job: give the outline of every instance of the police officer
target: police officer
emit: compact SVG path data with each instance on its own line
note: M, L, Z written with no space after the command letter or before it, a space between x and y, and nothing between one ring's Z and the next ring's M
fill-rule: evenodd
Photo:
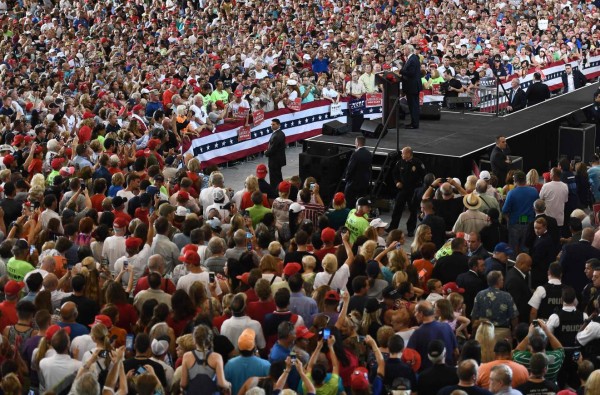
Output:
M554 262L549 265L548 274L548 283L538 286L528 304L532 307L530 315L530 321L538 318L547 319L557 310L561 308L563 303L562 298L562 294L564 286L561 282L562 271L562 267L558 262Z
M390 224L386 231L390 231L399 227L400 220L405 206L408 204L410 214L407 223L407 227L408 237L413 237L416 226L417 218L417 207L410 204L414 193L415 189L420 186L425 175L425 167L421 160L413 156L413 152L411 147L404 147L401 152L401 160L399 160L393 170L393 177L395 185L398 190Z
M579 345L576 340L576 336L584 322L584 320L588 318L586 314L576 309L576 294L574 288L570 286L565 286L562 290L562 299L563 303L562 308L551 315L546 324L549 330L553 332L565 349L565 359L563 363L563 368L559 373L558 377L559 385L562 389L567 384L575 389L579 383L579 379L577 375L577 361L579 349Z
M595 292L593 295L589 305L593 307L593 311L590 312L593 318L589 318L584 322L584 326L576 336L577 341L583 346L582 353L584 358L592 361L596 369L600 369L600 315L598 315L599 299L599 293ZM600 268L594 270L592 278L594 289L600 289Z
M593 277L593 272L596 270L600 270L600 260L596 258L593 258L586 261L585 266L584 272L586 276L590 281L585 285L582 291L581 299L581 303L579 305L586 313L590 314L595 311L593 304L593 302L598 296L597 288L594 286Z

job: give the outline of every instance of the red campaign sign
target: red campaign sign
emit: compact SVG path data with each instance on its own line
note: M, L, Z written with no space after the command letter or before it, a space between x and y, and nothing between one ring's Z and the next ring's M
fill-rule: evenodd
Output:
M239 118L243 119L247 117L250 109L246 107L239 107L237 111L236 117Z
M424 92L422 91L420 92L419 93L419 105L421 105L422 106L424 102Z
M292 101L289 102L288 106L287 106L289 110L294 111L300 111L301 109L301 98L297 98Z
M432 87L432 95L440 95L440 84L433 84Z
M366 107L378 107L382 106L382 93L367 93L366 96Z
M251 127L249 126L243 126L238 129L238 142L249 140L250 140L251 136Z
M264 121L264 117L265 113L264 110L258 110L252 113L253 122L254 126L258 126L259 125Z

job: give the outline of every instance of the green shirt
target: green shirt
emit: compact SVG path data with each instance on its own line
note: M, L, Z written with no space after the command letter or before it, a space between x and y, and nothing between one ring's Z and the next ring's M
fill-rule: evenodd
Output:
M328 380L326 377L325 381L321 387L316 388L316 395L337 395L338 393L340 379L339 375L335 374L331 374ZM302 390L305 395L306 393L306 387L302 383ZM308 372L307 376L312 382L311 374Z
M58 170L53 170L48 174L47 179L47 185L52 186L53 186L54 178L58 175L60 174Z
M558 373L562 367L565 356L564 348L559 349L550 351L546 350L545 354L548 358L548 368L545 377L546 380L556 383ZM530 351L523 351L515 350L513 353L513 361L514 361L524 366L529 370L530 361L532 354Z
M264 205L255 205L253 206L248 208L247 210L252 220L253 226L256 227L262 220L265 214L268 213L272 212L272 210L263 206Z
M214 102L218 101L219 100L223 101L224 104L227 104L228 102L229 95L227 91L224 90L220 92L217 91L219 90L214 90L211 95L211 101Z
M362 217L355 215L356 209L352 209L348 215L346 221L345 226L349 229L350 235L349 241L351 245L354 243L358 236L363 235L369 226L369 222L366 218L366 214Z
M23 281L25 276L27 274L35 269L29 262L16 259L13 257L7 262L7 273L10 280L19 281Z

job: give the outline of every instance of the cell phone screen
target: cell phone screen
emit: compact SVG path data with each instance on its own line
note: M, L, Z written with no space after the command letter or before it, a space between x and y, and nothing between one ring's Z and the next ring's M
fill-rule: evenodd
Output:
M133 350L134 336L129 334L126 337L126 349L129 350Z
M214 272L210 272L209 275L209 282L212 283L215 281L215 274Z
M330 329L326 328L323 331L323 340L328 340L330 336Z

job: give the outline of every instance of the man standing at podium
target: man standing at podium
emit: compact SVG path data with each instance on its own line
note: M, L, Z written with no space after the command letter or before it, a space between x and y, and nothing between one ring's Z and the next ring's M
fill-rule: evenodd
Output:
M422 89L421 72L419 57L415 53L415 48L411 45L405 45L403 48L403 53L405 57L405 62L400 72L402 79L402 89L406 96L411 118L411 123L404 126L408 129L418 129L419 127L420 108L419 103L419 94Z

